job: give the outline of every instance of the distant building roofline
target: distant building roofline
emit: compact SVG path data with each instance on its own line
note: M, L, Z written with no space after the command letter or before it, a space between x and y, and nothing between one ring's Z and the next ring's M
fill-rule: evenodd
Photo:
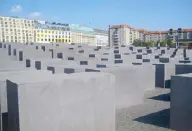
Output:
M110 29L121 28L132 28L132 27L126 24L121 24L123 25L114 25L110 26Z

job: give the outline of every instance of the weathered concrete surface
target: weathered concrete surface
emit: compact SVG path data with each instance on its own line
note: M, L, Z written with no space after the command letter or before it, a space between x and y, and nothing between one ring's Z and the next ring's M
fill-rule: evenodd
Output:
M13 78L7 81L8 89L8 112L12 115L9 115L9 126L11 131L40 131L44 130L49 131L61 131L65 130L70 131L115 131L115 104L114 97L115 99L113 83L115 79L113 75L105 73L77 73L70 75L52 75L55 77L49 77L49 78L40 76L26 77L23 80L21 77Z
M191 106L192 100L192 94L191 96L192 88L192 75L191 73L189 74L184 74L180 75L172 76L171 81L172 82L171 89L171 98L170 117L170 127L175 130L180 131L188 131L192 130L192 112L191 114L192 108L192 104Z

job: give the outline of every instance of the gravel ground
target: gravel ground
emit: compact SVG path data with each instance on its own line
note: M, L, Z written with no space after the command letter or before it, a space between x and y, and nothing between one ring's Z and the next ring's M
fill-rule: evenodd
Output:
M169 128L169 123L170 105L168 93L169 95L170 91L169 89L165 89L157 88L156 90L149 92L146 93L144 103L142 104L119 110L116 111L116 131L171 131Z

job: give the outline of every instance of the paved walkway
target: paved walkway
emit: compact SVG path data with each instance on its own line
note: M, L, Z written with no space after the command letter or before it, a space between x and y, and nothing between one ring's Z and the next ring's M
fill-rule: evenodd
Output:
M116 111L116 131L171 131L169 128L169 120L170 108L169 95L170 91L169 89L165 89L157 88L156 90L149 92L147 92L145 96L145 100L143 104L139 105L133 106L132 107L119 110Z

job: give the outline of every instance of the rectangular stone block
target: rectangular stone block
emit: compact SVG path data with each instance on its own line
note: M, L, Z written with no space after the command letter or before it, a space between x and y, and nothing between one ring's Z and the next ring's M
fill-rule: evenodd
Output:
M140 104L143 102L144 92L145 91L154 90L155 88L155 70L154 66L141 66L125 65L123 64L116 67L105 68L97 69L98 70L102 71L100 72L104 72L113 73L111 74L115 75L116 81L115 80L116 99L116 109L121 109L134 105Z
M142 54L137 54L136 57L136 59L142 59Z
M45 46L41 46L41 48L44 52L45 50Z
M0 62L0 72L5 71L19 70L23 70L25 67L25 65L21 63L22 62L8 60L4 60L4 62Z
M191 63L191 61L189 60L179 60L179 63Z
M171 64L155 64L156 69L155 78L155 85L156 87L165 88L170 88L171 86L171 76L174 75L175 75L175 64L173 63L169 63Z
M11 50L12 52L11 48L12 50L10 43L8 46L8 55L11 56L12 55Z
M115 59L121 59L121 55L119 54L115 54Z
M119 54L119 50L114 50L114 54Z
M84 50L79 50L79 53L84 53Z
M124 55L130 55L130 53L124 53Z
M95 54L89 54L89 58L95 58Z
M103 55L109 55L109 53L103 53Z
M159 55L155 55L154 59L155 57L155 59L159 59Z
M142 59L143 62L150 62L150 59Z
M101 61L108 61L108 58L101 58Z
M167 57L160 57L159 60L159 62L164 63L169 63L169 58Z
M150 54L152 54L152 50L151 49L147 49L147 53Z
M1 122L2 126L1 127L6 131L7 131L8 125L7 125L8 123L7 118L9 114L8 115L7 106L7 89L6 80L13 77L17 77L23 75L23 74L27 75L31 75L38 74L40 75L45 73L47 75L51 75L51 73L47 71L41 72L34 70L23 70L19 71L10 71L0 72L0 104L1 102L0 107L0 112L3 117L3 120L1 116L1 118L2 124Z
M88 61L80 61L80 65L88 65Z
M68 60L70 60L74 61L74 57L68 57Z
M172 76L171 81L171 94L170 113L170 128L174 130L181 131L191 131L192 129L192 123L191 125L192 119L192 112L191 114L192 108L192 94L191 96L192 88L192 74L190 73L191 74L187 74Z
M142 49L137 49L138 54L139 53L142 53Z
M63 59L63 53L57 53L57 58Z
M16 49L13 49L13 56L16 56L17 54Z
M178 75L179 74L183 74L192 73L192 64L177 64L175 65L176 67L175 66L176 70L175 68L176 72L174 72Z
M119 59L117 60L115 60L114 63L117 64L123 63L123 60Z
M165 50L161 50L161 54L165 54Z
M133 51L133 47L129 47L129 50Z
M115 100L114 88L113 84L115 79L113 75L105 73L75 73L77 74L65 75L53 75L53 78L45 78L36 77L17 78L11 79L7 81L8 91L8 112L10 112L9 119L9 125L10 131L72 131L115 131Z
M132 62L133 65L142 65L142 62Z

